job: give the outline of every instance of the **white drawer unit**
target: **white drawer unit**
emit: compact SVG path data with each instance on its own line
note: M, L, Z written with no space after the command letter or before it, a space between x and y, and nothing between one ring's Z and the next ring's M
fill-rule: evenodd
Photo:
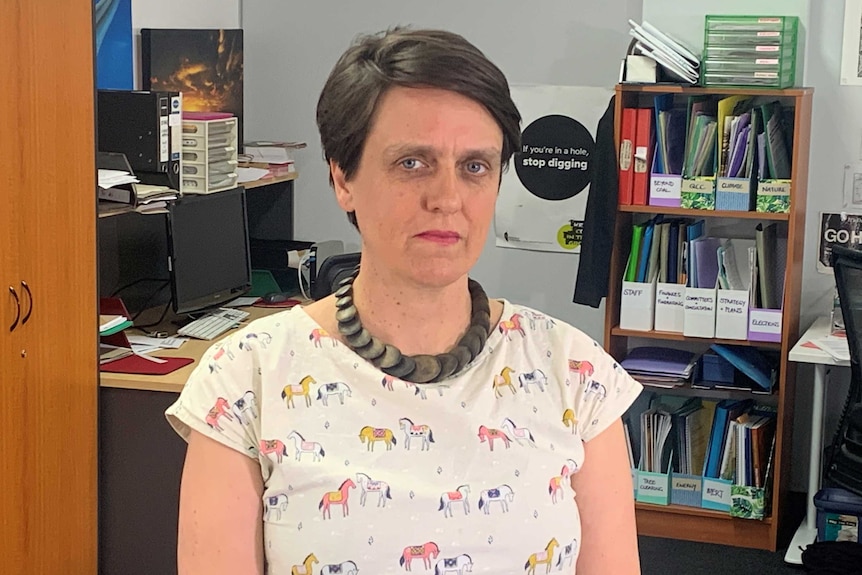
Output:
M203 194L221 191L236 187L237 179L238 150L237 119L232 114L211 112L184 112L183 117L182 144L182 192L189 194Z

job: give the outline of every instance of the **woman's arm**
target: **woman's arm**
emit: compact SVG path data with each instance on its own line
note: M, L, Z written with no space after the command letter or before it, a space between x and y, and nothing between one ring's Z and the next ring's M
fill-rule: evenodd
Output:
M178 536L178 570L180 575L194 575L205 573L210 575L243 573L252 575L263 573L263 556L261 502L263 488L259 465L252 459L193 430L189 437L181 485Z
M582 527L581 549L577 565L577 575L599 575L612 573L616 575L640 575L632 483L622 423L618 418L612 425L584 445L585 450L584 463L580 471L572 476L571 484L575 491Z

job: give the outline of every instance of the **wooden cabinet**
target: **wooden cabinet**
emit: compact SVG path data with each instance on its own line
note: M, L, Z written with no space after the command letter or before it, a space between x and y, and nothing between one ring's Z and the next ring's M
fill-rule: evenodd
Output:
M795 366L788 359L788 353L798 339L798 330L804 241L811 112L813 90L804 88L782 90L703 88L668 85L618 85L616 89L616 134L618 144L623 108L652 107L656 94L672 93L682 101L693 95L713 95L717 97L740 95L777 100L784 106L794 110L790 213L764 213L737 211L717 211L632 205L619 207L616 214L614 248L610 269L610 288L606 304L604 347L618 360L624 358L629 347L636 345L628 338L637 338L637 345L661 345L663 340L674 345L686 345L703 351L712 343L752 345L778 351L780 357L777 390L766 401L776 406L778 411L772 499L772 515L760 521L731 518L729 514L692 507L636 504L639 534L775 550L787 516L787 505L795 390ZM644 332L620 328L621 283L626 265L631 239L632 223L660 213L672 216L707 220L707 227L714 223L743 225L753 229L757 222L776 222L786 236L788 244L785 273L781 336L781 343L767 343L686 337L681 334L655 331ZM712 394L713 399L727 396Z
M11 0L5 4L0 47L0 155L7 165L0 174L0 362L3 397L0 413L0 572L9 575L95 573L97 538L97 322L95 213L94 104L92 1L45 2Z

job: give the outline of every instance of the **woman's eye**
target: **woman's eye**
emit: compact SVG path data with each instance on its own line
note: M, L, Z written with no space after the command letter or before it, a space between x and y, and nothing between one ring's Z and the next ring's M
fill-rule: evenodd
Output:
M409 170L417 169L421 164L419 160L414 158L409 158L401 161L401 166Z
M481 174L488 170L483 163L477 162L468 162L466 165L466 170L472 174Z

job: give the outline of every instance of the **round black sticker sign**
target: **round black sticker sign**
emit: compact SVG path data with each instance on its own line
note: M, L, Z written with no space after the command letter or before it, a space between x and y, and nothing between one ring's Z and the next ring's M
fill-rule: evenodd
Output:
M514 162L517 175L526 189L535 196L548 200L566 200L574 197L583 191L591 180L591 159L595 144L590 132L577 120L563 115L549 115L537 119L528 125L522 132L521 150L515 153Z

